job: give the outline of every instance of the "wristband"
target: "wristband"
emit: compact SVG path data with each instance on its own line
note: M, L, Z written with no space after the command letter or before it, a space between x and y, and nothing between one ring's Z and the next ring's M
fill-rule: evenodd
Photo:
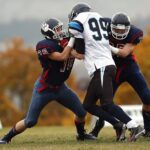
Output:
M68 46L72 48L73 47L75 42L75 38L73 37L71 37L67 45Z

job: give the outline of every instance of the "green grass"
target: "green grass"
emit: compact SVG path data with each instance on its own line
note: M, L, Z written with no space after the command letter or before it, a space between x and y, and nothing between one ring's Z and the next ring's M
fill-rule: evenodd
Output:
M51 150L150 150L150 138L145 138L141 137L135 142L129 143L131 142L123 142L125 143L119 142L115 142L115 133L113 129L111 128L104 128L99 136L97 141L84 141L82 142L76 141L75 136L75 128L73 127L53 127L49 126L51 127L35 127L31 129L26 130L25 132L15 137L10 144L4 145L0 145L0 150ZM0 137L2 137L9 129L7 128L3 128L5 129L0 130Z

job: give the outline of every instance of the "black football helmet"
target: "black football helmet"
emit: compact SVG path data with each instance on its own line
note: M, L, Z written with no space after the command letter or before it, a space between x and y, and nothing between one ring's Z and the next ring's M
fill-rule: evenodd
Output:
M68 37L68 33L64 30L63 29L63 23L57 19L52 18L42 23L41 28L41 32L44 36L45 38L50 39L61 40L66 37Z
M75 5L72 9L68 16L69 20L70 21L74 19L79 13L85 12L89 12L91 9L91 8L88 4L84 3L79 3Z
M130 19L126 14L122 13L118 13L114 15L111 20L111 29L112 35L115 39L120 40L122 40L126 38L129 32L131 24L130 26Z

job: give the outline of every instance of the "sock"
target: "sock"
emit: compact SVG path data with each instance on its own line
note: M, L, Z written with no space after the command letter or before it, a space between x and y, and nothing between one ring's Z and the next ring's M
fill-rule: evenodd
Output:
M18 134L20 133L16 131L15 127L14 127L1 139L7 141L7 142L11 141L12 138Z
M129 121L126 125L128 129L132 128L136 128L138 126L136 122L134 120L130 120L132 121Z
M143 119L144 123L144 128L150 130L150 112L142 110Z
M76 120L75 119L75 124L77 132L79 135L84 135L85 130L84 129L85 121L81 122L80 122Z

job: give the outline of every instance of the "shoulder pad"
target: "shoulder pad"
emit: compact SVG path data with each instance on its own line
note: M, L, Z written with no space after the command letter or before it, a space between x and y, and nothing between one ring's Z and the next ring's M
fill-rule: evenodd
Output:
M75 16L74 20L78 21L83 24L87 19L87 18L89 14L89 12L82 12L84 13L80 13L76 18Z
M38 42L36 46L36 51L37 51L39 55L45 55L50 54L50 53L55 51L56 50L56 46L54 45L56 45L54 41L48 40L43 40L39 42Z
M140 42L143 37L143 31L140 29L132 25L131 24L131 28L129 34L129 35L131 38L130 39L130 43L137 44Z

